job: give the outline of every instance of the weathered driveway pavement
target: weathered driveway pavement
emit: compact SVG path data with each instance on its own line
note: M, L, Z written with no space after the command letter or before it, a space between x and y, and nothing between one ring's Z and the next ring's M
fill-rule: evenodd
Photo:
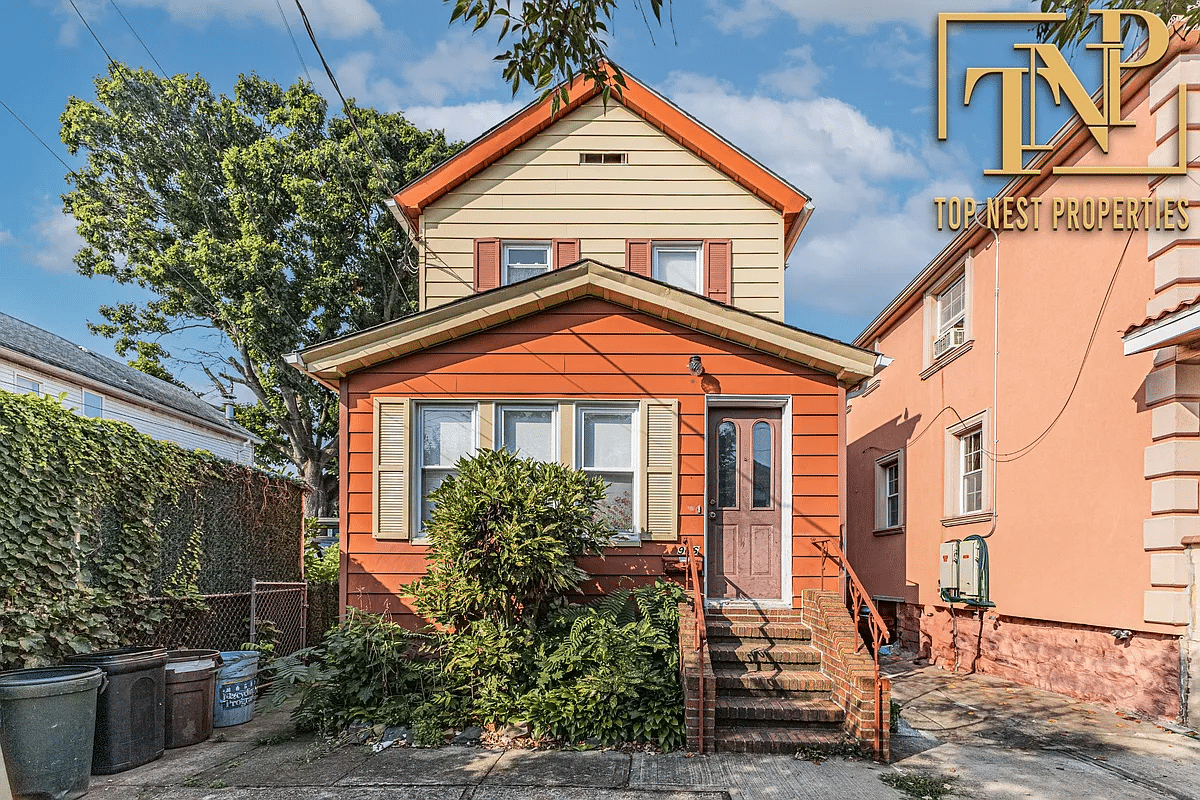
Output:
M894 765L833 759L817 764L784 756L648 754L601 751L507 751L455 746L438 749L390 748L376 754L364 746L343 746L330 751L312 737L292 737L286 713L261 714L248 725L218 730L212 741L168 753L156 762L113 776L94 776L88 799L99 800L521 800L771 800L775 798L893 800L905 797L879 780L880 775L897 769L956 776L956 796L976 798L1038 798L1076 800L1200 800L1200 741L1066 697L980 676L962 676L898 661L889 665L895 699L904 705L902 735L894 738Z

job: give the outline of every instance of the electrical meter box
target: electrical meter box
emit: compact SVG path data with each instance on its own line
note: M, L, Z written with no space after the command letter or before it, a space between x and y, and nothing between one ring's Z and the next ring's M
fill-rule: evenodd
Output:
M939 585L941 590L957 595L959 588L959 580L960 542L957 540L941 544L940 548L939 569Z
M959 543L958 552L959 559L958 580L958 594L966 599L979 599L981 592L981 550L982 542L976 538L968 538Z

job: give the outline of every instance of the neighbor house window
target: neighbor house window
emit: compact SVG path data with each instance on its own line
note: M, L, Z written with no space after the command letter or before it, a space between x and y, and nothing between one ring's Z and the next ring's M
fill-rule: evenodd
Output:
M653 248L653 278L657 280L694 293L703 293L703 271L702 248L701 243L654 243Z
M14 381L17 392L40 395L41 391L41 386L40 382L17 374Z
M551 271L551 244L547 242L505 242L502 247L501 280L503 285L512 284Z
M933 342L932 353L934 359L965 342L966 336L966 274L960 276L936 296L935 309L937 324Z
M635 409L627 406L586 406L577 410L578 450L578 468L603 479L607 486L605 499L601 510L602 518L627 538L636 540L636 456L635 435L637 430Z
M83 393L83 412L85 416L97 418L103 417L103 396L84 390Z
M523 457L550 463L558 462L558 452L556 408L552 406L532 406L500 405L497 411L497 449L504 449Z
M424 538L426 525L430 518L434 505L429 499L429 495L448 477L456 474L456 465L459 460L476 452L477 437L476 422L476 407L472 405L418 405L417 440L421 446L418 456L417 492L420 523L415 539Z
M875 478L876 512L875 529L880 531L896 529L903 526L903 451L896 451L876 461Z
M945 511L947 517L970 516L988 511L991 501L988 491L989 470L993 467L986 449L988 438L987 412L982 412L951 427L947 430L946 459Z

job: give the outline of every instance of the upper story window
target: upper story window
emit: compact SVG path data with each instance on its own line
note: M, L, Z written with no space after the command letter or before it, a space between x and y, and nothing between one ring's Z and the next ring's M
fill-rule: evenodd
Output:
M952 522L954 517L968 517L989 512L991 504L988 482L994 465L985 445L988 440L988 415L986 410L947 429L946 455L945 514Z
M932 355L935 360L948 351L966 342L966 274L961 274L951 284L936 296L935 305L937 324L932 347Z
M502 250L502 285L508 285L551 271L551 242L504 242Z
M103 417L103 396L83 389L83 412L85 416L97 418Z
M654 243L652 250L653 254L653 278L676 287L696 293L703 294L703 273L702 244L698 243Z
M579 157L579 163L592 165L601 164L622 164L627 163L628 158L628 154L623 152L580 152Z
M14 383L17 391L23 393L28 393L38 395L41 393L41 385L39 381L19 375L15 376Z
M875 476L875 531L891 531L901 528L904 523L904 451L900 450L889 454L876 461Z

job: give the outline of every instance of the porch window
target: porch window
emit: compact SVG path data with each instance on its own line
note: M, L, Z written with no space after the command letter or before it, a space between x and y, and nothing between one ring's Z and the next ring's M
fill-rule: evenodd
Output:
M589 406L578 409L578 429L579 433L578 468L601 478L607 483L606 496L600 513L624 538L636 540L638 536L636 526L637 514L636 469L635 455L638 451L634 437L637 429L635 408L626 406Z
M551 242L505 242L502 249L502 285L509 285L551 271Z
M703 274L702 247L700 243L654 243L653 248L653 277L657 280L694 293L703 294Z
M530 406L500 405L498 409L498 426L497 448L507 450L523 457L549 463L558 462L558 452L556 408L552 406Z
M476 409L474 405L419 405L417 440L420 444L417 496L419 500L419 526L413 540L422 540L426 536L425 529L435 505L427 497L448 477L457 473L455 466L458 460L475 452L477 440Z

